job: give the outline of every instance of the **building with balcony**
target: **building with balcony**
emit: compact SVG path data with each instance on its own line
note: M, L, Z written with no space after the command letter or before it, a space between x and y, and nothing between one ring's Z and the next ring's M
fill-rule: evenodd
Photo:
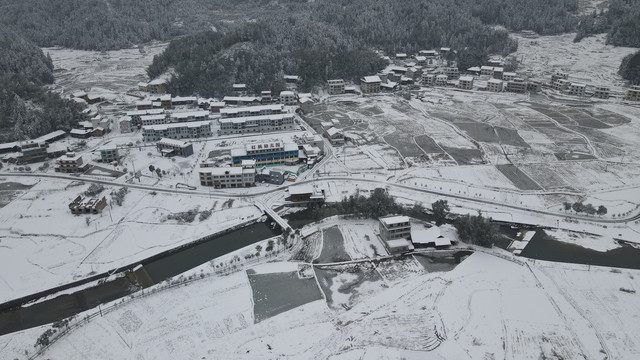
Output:
M193 145L184 141L173 139L163 138L156 143L157 150L161 153L163 157L169 157L176 156L187 157L193 154Z
M290 131L295 129L295 118L293 114L284 113L286 114L279 114L256 116L245 117L223 118L219 119L220 127L218 134L222 135L270 132L277 131Z
M56 172L71 173L79 173L84 172L89 169L89 164L85 164L81 155L77 155L76 153L72 152L67 152L65 155L57 159L55 169Z
M157 141L163 138L178 139L187 139L207 137L212 136L211 125L211 121L193 121L195 122L178 123L144 126L142 129L143 141L147 142L150 141Z
M379 218L380 224L379 231L380 229L380 235L383 240L386 241L404 238L405 239L410 239L411 229L410 218L406 216L389 216L387 217Z

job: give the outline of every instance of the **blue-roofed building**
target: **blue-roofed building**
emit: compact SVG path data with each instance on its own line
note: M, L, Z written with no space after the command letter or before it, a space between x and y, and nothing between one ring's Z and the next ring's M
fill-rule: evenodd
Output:
M242 147L232 149L231 152L233 166L241 166L243 160L255 160L257 166L281 164L296 164L299 160L299 150L297 144L293 143L285 143L281 141L270 141L268 142L260 142L247 144Z

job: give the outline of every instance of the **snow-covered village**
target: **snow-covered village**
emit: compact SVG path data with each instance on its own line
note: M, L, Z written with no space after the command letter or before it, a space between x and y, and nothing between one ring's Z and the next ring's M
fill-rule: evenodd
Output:
M248 0L232 4L220 1L198 15L167 5L161 13L134 13L136 5L107 1L110 10L72 10L106 25L118 13L123 27L131 16L172 18L171 32L150 21L135 35L97 28L74 37L54 25L47 37L25 20L9 21L31 6L55 20L59 11L31 2L6 1L7 14L0 16L2 48L11 54L0 58L0 304L0 359L640 359L640 186L640 39L626 29L640 10L635 1L561 1L530 24L504 15L518 13L519 5L508 6L493 20L488 16L496 1L483 0L470 10L452 10L474 20L413 19L428 8L363 0L344 7L331 0L324 4L264 4ZM390 9L401 10L377 30L365 21ZM392 23L400 29L386 37L377 33ZM293 14L285 22L271 18L280 11ZM542 1L533 1L526 10L537 14ZM207 20L204 34L194 25ZM347 15L367 7L357 19ZM441 34L430 36L438 20ZM405 34L414 25L422 30Z

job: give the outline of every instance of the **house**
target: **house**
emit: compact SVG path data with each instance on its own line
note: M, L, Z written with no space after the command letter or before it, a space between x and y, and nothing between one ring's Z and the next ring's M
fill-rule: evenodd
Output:
M417 55L414 58L419 65L426 65L427 63L427 58L425 56Z
M503 81L498 79L489 79L487 83L487 90L493 92L502 92L503 90Z
M449 80L458 79L459 77L459 71L457 67L446 67L444 71L447 76Z
M389 254L399 254L414 250L414 246L412 244L408 239L402 238L384 241L384 244Z
M97 214L101 212L105 208L107 204L106 198L102 196L102 199L94 198L86 199L82 196L78 196L74 201L69 204L69 208L73 214Z
M487 63L488 65L494 67L500 67L504 66L504 62L502 59L498 58L492 58L487 61Z
M300 77L296 75L284 75L283 78L286 84L295 84L299 83L300 79Z
M149 90L149 83L144 82L140 82L136 85L138 86L138 91L143 91L148 92Z
M119 160L119 156L117 148L114 146L104 146L99 150L100 154L100 158L103 163L108 163Z
M436 75L437 74L427 73L423 73L422 76L422 82L424 85L431 86L435 85Z
M148 83L148 91L151 93L160 94L164 94L166 91L166 84L167 84L166 80L162 79L156 79Z
M126 116L130 117L132 124L136 125L141 124L141 117L147 115L156 115L163 114L165 110L163 109L152 109L148 110L143 110L126 112Z
M610 96L610 88L605 86L596 86L594 92L594 96L595 98L604 99L608 99Z
M288 188L289 194L289 201L296 202L324 202L325 198L324 190L319 190L311 185L298 185L296 186L292 186Z
M82 91L77 91L72 93L71 98L76 98L84 100L86 102L90 101L89 100L88 95L86 92Z
M226 96L222 99L226 106L227 105L243 105L258 104L261 102L261 98L254 97L238 96Z
M438 57L438 52L435 50L420 50L419 53L420 56L423 56L427 58L428 59L434 59Z
M221 118L236 118L257 116L277 114L281 114L286 113L286 110L282 104L274 104L270 105L251 106L245 107L235 107L220 109L220 114Z
M398 53L395 55L395 59L398 60L406 60L407 58L407 54L405 53Z
M283 113L285 114L279 114L252 116L245 117L223 118L219 119L220 127L218 131L218 135L270 132L274 131L293 130L295 125L295 118L293 114Z
M321 152L324 152L324 142L321 136L316 134L317 135L312 135L308 133L304 133L302 136L302 141L304 144L308 144L315 147L319 148Z
M552 86L559 80L561 79L568 80L568 73L567 73L559 71L552 75L551 82Z
M293 143L287 143L280 141L270 141L272 142L251 143L231 149L230 154L232 158L232 166L241 166L243 160L254 160L256 165L261 166L279 164L289 164L294 165L298 163L299 159L299 152L297 144Z
M504 69L501 67L494 67L493 70L493 78L500 79L507 81L509 80L505 79L504 78ZM513 78L515 78L515 74L514 73L510 73L510 74L514 74Z
M572 83L569 87L569 94L574 96L578 96L581 97L585 95L586 85L587 84L577 83Z
M211 121L193 121L195 122L174 123L168 124L144 126L142 129L143 141L156 141L165 138L178 139L193 138L208 137L212 135L211 126Z
M118 122L120 131L122 133L129 133L133 130L132 129L131 119L127 117L121 117Z
M187 157L193 154L193 145L184 141L173 139L165 138L161 138L156 144L156 149L161 153L163 157L169 157L176 156Z
M361 79L361 88L363 93L365 94L376 93L380 92L380 88L381 80L376 74L375 76L366 76Z
M52 132L35 139L35 141L39 142L43 142L47 144L50 144L58 140L62 139L66 137L66 132L62 130L58 130L53 132Z
M435 85L440 86L446 86L448 81L448 76L443 74L440 74L435 77Z
M78 155L74 152L67 152L65 155L57 159L55 169L56 172L71 173L80 173L88 170L90 164L85 164L81 155Z
M20 154L17 158L17 164L23 164L39 162L44 161L48 157L47 152L47 143L41 142L31 140L20 144Z
M171 105L174 106L188 106L192 105L193 106L197 105L197 97L193 96L188 97L184 97L176 96L178 97L173 97L171 100Z
M304 97L299 99L299 104L300 108L305 114L312 113L314 110L314 100L308 97Z
M345 86L344 91L345 94L359 94L359 92L357 90L356 86Z
M168 122L166 114L162 113L163 114L145 115L140 116L140 122L142 126L165 124Z
M391 81L389 81L385 83L381 83L380 87L383 92L391 92L397 89L398 85L398 83Z
M100 137L104 135L105 133L105 129L102 127L97 127L95 128L94 128L91 134L95 137Z
M542 87L542 86L541 82L531 81L529 81L527 85L527 91L534 93L540 92Z
M261 94L261 104L265 105L270 104L271 104L272 100L272 98L271 91L262 91Z
M296 105L297 103L297 95L292 91L281 91L280 94L280 103L286 105Z
M527 91L527 84L523 79L519 78L515 78L512 80L507 82L506 89L506 91L510 92L521 93L526 93Z
M562 78L558 78L552 85L552 88L555 90L561 91L565 91L569 89L569 87L571 84L572 83L567 80Z
M478 76L481 74L481 70L480 67L474 66L476 67L471 67L467 69L467 73L471 75Z
M151 100L143 100L141 101L137 101L136 104L136 109L139 110L146 110L154 108Z
M246 93L247 89L247 88L246 84L232 84L232 90L234 94L242 94Z
M332 80L328 80L329 92L330 95L333 95L344 94L345 90L345 81L342 79L334 79Z
M380 226L380 235L383 240L386 241L403 238L405 239L409 239L411 235L411 229L410 218L406 216L401 216L397 215L395 216L391 216L379 218Z
M474 80L472 76L462 76L464 77L460 77L459 82L458 88L468 90L472 90L473 88L473 82Z
M444 248L448 247L453 243L450 239L441 233L440 228L436 226L432 226L428 227L426 226L413 226L411 229L411 241L415 247L429 247Z
M201 121L205 121L209 120L209 115L210 115L209 111L203 110L198 111L180 112L176 112L169 114L169 119L168 117L169 122L173 123L184 122Z
M223 102L210 102L209 105L209 111L212 113L220 113L221 109L222 109L225 107L225 103Z
M333 146L334 145L344 145L345 140L344 135L341 130L338 129L334 127L329 127L325 132L327 138Z
M481 75L488 75L493 76L494 68L493 66L481 66L480 71L481 69Z
M452 50L448 47L441 47L440 49L440 53L442 54L446 54L450 52Z
M640 85L633 85L628 89L627 94L625 98L625 100L634 101L640 101Z
M93 129L72 129L70 132L70 136L75 138L79 138L86 139L92 136Z
M200 184L203 186L212 186L216 188L238 188L255 186L256 176L256 172L255 163L250 162L246 162L240 167L217 168L215 167L199 168L199 174Z
M510 81L516 78L517 76L518 75L514 72L504 72L502 75L502 80L506 81ZM496 78L498 78L497 76L493 76ZM494 74L495 75L495 71Z
M164 109L171 109L173 104L172 103L172 99L171 94L164 94L154 100L161 102L160 103L160 107Z
M264 182L272 184L280 185L284 183L286 171L272 168L264 167L256 171L256 182Z

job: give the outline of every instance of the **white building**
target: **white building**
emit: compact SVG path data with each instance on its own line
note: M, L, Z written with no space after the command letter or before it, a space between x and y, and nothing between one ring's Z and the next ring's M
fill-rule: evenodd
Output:
M266 115L279 114L285 113L285 107L281 104L274 104L272 105L251 106L245 107L227 108L223 108L219 110L220 116L223 118L234 118L256 116Z
M286 114L279 114L255 116L244 117L224 118L219 119L220 126L219 135L254 133L291 130L295 129L295 118L293 114L284 113Z
M200 184L203 186L212 186L216 188L233 188L250 187L255 185L256 171L255 162L245 160L241 167L215 168L213 167L199 168L199 174Z
M280 94L280 103L286 105L296 105L298 100L296 94L292 91L281 91Z
M168 124L144 126L142 129L144 142L153 141L157 141L163 138L178 139L185 139L194 138L209 137L212 135L211 128L211 121L202 121L198 122L174 123Z
M410 218L406 216L389 216L387 217L379 218L380 224L380 235L383 240L387 241L402 238L406 239L410 238L411 229Z
M518 75L514 72L504 72L502 76L502 80L507 81L509 81L515 79L517 76Z
M210 111L202 110L201 111L181 112L176 112L169 114L169 122L175 123L178 122L204 121L209 120Z
M481 66L480 71L481 71L481 75L489 75L493 76L494 68L495 67L489 66Z
M502 92L503 90L503 81L498 79L489 79L487 83L487 90L493 92Z
M594 91L594 97L602 99L608 99L610 96L610 88L605 86L597 86Z
M379 76L375 75L376 76L366 76L361 79L361 88L363 93L366 94L372 93L376 93L380 92L380 90L381 80Z
M436 76L435 81L435 85L442 86L446 86L448 81L448 76L443 74L440 74Z
M333 80L328 80L329 92L330 95L344 94L345 92L345 81L342 79L331 79Z
M473 89L473 82L474 80L472 76L462 76L464 77L460 77L459 82L458 88L462 89L469 90Z
M586 85L587 84L577 83L572 83L569 87L569 94L575 96L579 96L581 97L585 95Z

